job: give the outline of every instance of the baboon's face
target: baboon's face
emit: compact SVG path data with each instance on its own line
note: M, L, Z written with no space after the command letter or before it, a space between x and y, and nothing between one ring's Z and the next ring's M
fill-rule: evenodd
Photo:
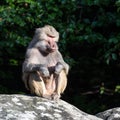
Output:
M55 52L58 48L57 43L50 38L47 40L45 40L39 41L39 43L38 47L40 51L47 53Z
M45 27L37 29L36 34L38 40L37 47L38 47L40 51L47 53L50 53L56 51L58 48L56 41L57 42L59 38L59 33L51 26L45 26Z

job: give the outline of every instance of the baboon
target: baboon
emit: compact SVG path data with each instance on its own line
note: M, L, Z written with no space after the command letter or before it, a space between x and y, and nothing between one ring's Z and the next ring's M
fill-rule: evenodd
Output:
M25 61L23 62L22 71L23 75L22 77L25 84L25 87L33 94L49 99L55 100L59 100L61 93L63 93L66 87L67 83L67 76L69 69L69 65L64 61L62 56L58 49L57 43L59 39L59 34L54 27L49 25L45 25L44 27L38 28L36 30L32 40L29 44L27 49L25 57Z

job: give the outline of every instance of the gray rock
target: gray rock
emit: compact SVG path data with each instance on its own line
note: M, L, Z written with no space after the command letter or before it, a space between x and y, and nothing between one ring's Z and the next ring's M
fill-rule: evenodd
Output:
M97 116L103 119L104 120L120 120L120 108L112 108L114 109L110 109L103 112L97 114L96 116Z
M60 101L56 103L57 102L52 101L42 98L34 96L18 95L0 95L0 120L103 120L92 115L90 115L81 111L75 107L61 100Z

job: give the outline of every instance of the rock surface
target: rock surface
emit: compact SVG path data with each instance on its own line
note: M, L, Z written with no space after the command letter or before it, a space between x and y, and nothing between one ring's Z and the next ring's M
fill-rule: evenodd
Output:
M45 99L38 97L34 96L18 95L0 95L0 120L103 120L92 115L90 115L81 111L75 107L61 100L57 103L56 102Z
M120 108L112 108L114 109L107 110L103 112L97 114L96 116L97 116L103 119L104 120L120 120Z

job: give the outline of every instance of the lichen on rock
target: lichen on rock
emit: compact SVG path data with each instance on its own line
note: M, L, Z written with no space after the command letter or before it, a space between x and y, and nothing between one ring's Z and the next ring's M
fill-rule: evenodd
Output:
M102 119L95 117L97 116L90 115L86 113L81 111L74 106L62 100L60 100L57 102L49 100L39 97L35 96L19 95L0 95L0 120L102 120Z

